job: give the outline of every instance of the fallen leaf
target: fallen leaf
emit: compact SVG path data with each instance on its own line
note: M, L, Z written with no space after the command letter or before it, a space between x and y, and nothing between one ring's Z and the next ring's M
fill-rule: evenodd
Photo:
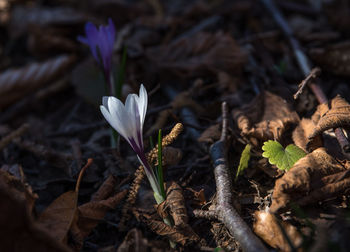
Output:
M7 186L7 190L11 193L11 197L15 198L14 199L19 201L25 203L27 209L30 214L32 213L35 205L35 202L38 197L37 193L33 193L31 186L24 182L24 177L18 178L12 175L6 171L2 169L0 169L0 182Z
M350 76L350 41L346 41L342 42L336 44L330 45L324 48L313 48L309 53L312 59L316 64L321 66L321 68L331 72L337 75L346 76Z
M115 209L120 202L127 194L127 190L124 190L104 200L96 201L91 201L82 205L78 207L77 215L75 218L71 232L74 242L76 248L82 249L83 241L104 217L108 211Z
M19 69L10 69L5 71L0 74L0 109L6 107L32 92L43 86L51 83L58 78L70 68L71 68L74 63L76 59L74 56L63 55L40 63L33 63Z
M220 130L221 125L219 124L214 124L203 131L201 135L198 139L199 142L203 142L208 144L212 144L216 141L220 139L221 133L221 128Z
M88 159L87 164L81 169L76 185L75 191L69 191L61 195L50 204L41 214L38 220L38 224L50 232L53 237L58 241L65 243L67 242L67 236L69 229L70 229L76 214L77 206L78 194L81 180L83 175L85 171L92 163L92 159Z
M238 126L241 131L241 135L249 139L253 145L257 147L267 140L273 139L282 143L284 139L283 135L289 127L299 122L299 118L296 112L292 110L285 100L278 96L265 90L249 104L238 110L233 110L233 116Z
M183 194L182 188L176 183L174 182L173 181L167 190L166 205L169 209L169 211L174 221L175 226L179 226L184 225L188 223L188 218L187 211L185 205L185 200Z
M246 53L239 47L231 36L222 32L218 32L214 34L203 32L198 32L196 34L172 41L169 45L162 45L157 47L151 48L146 51L146 55L150 61L157 65L157 72L170 72L181 77L187 77L207 73L208 71L215 75L217 71L225 71L231 73L239 73L247 59Z
M349 169L350 161L339 162L327 153L324 148L318 148L311 153L297 161L292 168L279 179L276 181L272 197L272 203L270 209L273 213L284 209L288 207L289 203L295 203L299 205L306 205L311 204L328 199L332 197L340 196L348 190L350 186L350 171Z
M40 228L36 223L34 223L31 215L32 207L26 198L27 190L23 184L18 180L13 178L5 172L0 170L0 202L1 200L0 209L0 251L8 251L25 252L29 251L44 252L50 251L55 252L67 252L72 251L52 237L49 232Z
M254 232L268 244L272 247L281 251L292 251L292 250L286 238L283 234L281 229L283 229L295 248L297 248L301 245L303 240L301 235L298 232L296 227L285 221L281 221L277 220L275 216L269 212L262 210L264 211L257 211L254 213L255 221L253 227ZM299 252L304 250L298 249Z
M314 142L319 140L317 138L325 131L330 129L342 127L345 128L350 128L350 104L345 100L338 95L333 99L329 102L328 106L325 104L319 106L313 118L319 117L317 123L309 137L309 143L307 143L307 148L309 151L312 150L312 147L315 146Z

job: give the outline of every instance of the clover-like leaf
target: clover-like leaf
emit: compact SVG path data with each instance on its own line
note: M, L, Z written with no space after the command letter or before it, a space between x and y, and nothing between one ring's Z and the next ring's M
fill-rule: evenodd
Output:
M295 145L291 144L289 145L284 149L282 145L279 142L270 140L265 142L262 148L263 152L264 151L262 155L263 157L268 158L270 164L272 164L276 165L279 169L288 171L294 164L296 162L301 158L305 156L306 154L304 151Z
M250 159L250 155L251 145L249 144L247 144L242 152L240 159L240 161L239 166L238 166L235 180L237 180L238 176L242 174L243 170L247 168L248 167L248 163Z

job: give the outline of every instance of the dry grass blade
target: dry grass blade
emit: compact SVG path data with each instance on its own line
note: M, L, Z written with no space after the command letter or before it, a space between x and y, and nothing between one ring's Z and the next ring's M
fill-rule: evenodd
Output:
M33 63L29 65L19 69L10 69L0 74L0 109L5 107L18 100L30 93L43 86L53 81L59 77L69 69L74 63L76 58L73 56L64 55L39 63Z

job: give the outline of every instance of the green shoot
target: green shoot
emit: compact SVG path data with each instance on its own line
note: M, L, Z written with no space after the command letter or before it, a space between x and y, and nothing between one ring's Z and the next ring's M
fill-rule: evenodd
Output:
M238 165L235 181L237 181L239 175L242 175L243 171L248 167L248 163L250 159L251 144L247 144L242 152L240 159L239 166Z
M163 197L166 198L164 186L163 170L162 165L162 134L161 129L159 129L158 140L158 160L157 175L158 181L161 191Z
M284 149L282 145L276 141L269 140L269 141L264 142L262 149L264 151L262 155L263 157L268 158L270 164L276 165L279 169L288 171L298 160L306 155L306 154L303 150L296 146L292 144L289 145Z

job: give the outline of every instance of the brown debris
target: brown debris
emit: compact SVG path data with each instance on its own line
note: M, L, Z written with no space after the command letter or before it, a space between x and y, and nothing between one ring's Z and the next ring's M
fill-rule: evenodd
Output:
M148 242L147 239L144 238L140 230L134 228L130 230L125 237L121 245L118 247L117 252L130 252L135 251L139 252L143 251L147 251L148 246Z
M4 148L14 139L24 134L29 128L29 124L23 124L22 126L9 134L1 139L0 144L0 151Z
M199 142L203 142L208 144L212 144L216 141L220 139L221 131L220 126L221 128L220 124L216 124L209 127L205 130L203 131L201 135L198 139Z
M173 181L167 190L166 204L169 208L169 211L174 221L175 226L180 226L184 225L188 223L188 219L187 212L185 205L185 200L183 196L183 192L181 187Z
M338 95L333 99L329 102L328 106L325 104L321 104L313 117L314 120L318 120L317 124L312 133L309 137L309 142L306 149L312 150L312 146L319 136L325 131L329 129L342 127L345 128L350 128L350 104Z
M9 251L24 252L28 251L45 252L49 251L56 252L69 252L71 250L53 238L49 232L40 228L37 224L33 222L31 215L31 206L20 196L23 192L18 191L5 181L3 179L3 172L0 171L0 197L1 202L0 206L0 226L5 228L0 229L0 251Z
M257 211L254 213L255 221L253 226L254 232L268 244L272 247L281 251L293 251L288 242L286 238L283 234L281 228L283 229L295 248L299 247L302 243L303 240L301 235L298 232L297 228L287 222L277 220L275 216L267 211ZM302 251L300 248L296 251Z
M50 204L41 214L39 218L38 222L42 227L51 232L51 235L58 241L65 243L67 242L67 236L70 229L76 216L78 196L79 189L82 177L85 171L92 163L92 159L88 159L87 163L81 170L78 178L76 183L76 187L74 191L69 191L61 195Z
M147 49L146 54L149 60L155 63L157 67L157 71L169 71L181 77L187 77L202 73L208 73L208 71L214 74L218 71L225 71L231 73L239 73L247 59L246 53L239 47L231 36L222 32L218 32L214 34L203 32L199 32L191 36L187 36L172 42L168 45L162 45L158 47Z
M26 183L22 180L25 180L21 174L21 178L18 178L3 170L3 169L4 168L0 169L0 184L3 184L3 186L6 186L6 191L10 194L13 199L24 204L29 214L33 212L36 199L39 198L37 194L33 192L31 186Z
M76 59L74 56L63 55L40 63L33 63L29 65L19 69L10 69L0 74L0 108L6 107L32 92L45 85L49 84L55 80L59 77L70 68L71 68L74 63Z
M328 46L324 48L314 48L310 51L310 55L313 60L324 69L338 75L345 76L350 76L350 41L342 42Z
M332 197L340 196L350 187L349 168L349 161L340 162L336 160L326 152L324 148L318 148L303 158L296 162L292 168L279 179L276 181L272 198L271 211L276 212L287 208L289 203L294 202L300 205L307 205L328 199Z
M233 115L241 132L241 135L247 138L256 146L265 141L271 139L281 142L283 134L288 127L299 122L299 118L296 112L292 110L285 100L278 96L265 90L264 92L254 99L251 103L239 110L234 110Z
M108 211L115 209L120 202L127 194L127 190L124 190L106 199L96 201L91 201L82 205L78 207L74 222L71 229L71 233L73 237L74 242L74 246L80 250L82 247L84 240L97 225L104 217Z

